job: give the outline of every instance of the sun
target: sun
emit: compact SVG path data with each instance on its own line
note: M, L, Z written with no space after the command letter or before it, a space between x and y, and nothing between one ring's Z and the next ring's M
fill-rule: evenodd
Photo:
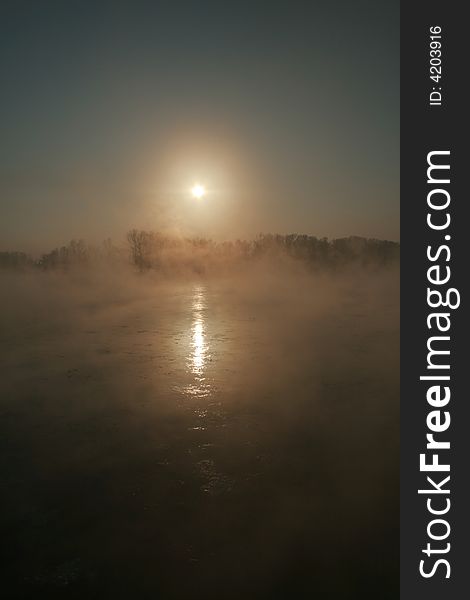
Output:
M198 183L195 183L191 190L192 196L198 199L199 199L205 196L206 192L204 186Z

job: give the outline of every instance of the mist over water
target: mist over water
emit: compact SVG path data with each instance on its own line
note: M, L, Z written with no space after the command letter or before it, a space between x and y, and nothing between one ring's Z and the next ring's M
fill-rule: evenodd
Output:
M396 598L398 593L398 509L399 275L397 266L369 269L357 266L337 272L310 272L298 265L263 261L227 275L164 277L125 268L38 272L2 272L0 412L3 486L2 535L6 549L2 562L14 597L85 598L239 599L304 598Z

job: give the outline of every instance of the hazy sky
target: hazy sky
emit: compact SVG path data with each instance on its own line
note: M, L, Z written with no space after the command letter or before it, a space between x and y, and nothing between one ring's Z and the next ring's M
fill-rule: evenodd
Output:
M299 232L331 237L353 234L392 239L399 237L399 1L388 1L192 1L2 0L0 7L0 241L1 248L46 249L79 236L92 242L109 236L119 241L131 226L176 231L219 238L250 237L260 232ZM208 195L198 202L188 192L195 180L207 186Z

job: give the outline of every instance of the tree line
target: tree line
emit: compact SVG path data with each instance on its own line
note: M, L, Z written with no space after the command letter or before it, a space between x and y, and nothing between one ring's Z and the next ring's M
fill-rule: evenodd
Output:
M0 252L0 267L12 269L65 269L78 266L84 267L99 263L110 266L114 263L130 263L140 271L152 269L170 272L183 268L191 271L202 272L218 267L223 268L264 258L279 260L287 257L317 268L336 268L353 264L382 266L398 262L400 253L400 245L396 242L352 236L331 240L303 234L261 234L253 240L240 240L219 242L199 237L192 238L171 236L158 232L133 229L128 232L125 245L116 245L109 239L98 246L87 245L83 240L72 240L66 245L54 249L35 259L23 252Z

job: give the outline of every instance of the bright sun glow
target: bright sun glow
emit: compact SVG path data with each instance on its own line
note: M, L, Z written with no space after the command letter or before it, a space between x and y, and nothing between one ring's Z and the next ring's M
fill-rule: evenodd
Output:
M200 184L197 183L192 187L191 192L193 196L194 197L199 199L201 198L205 195L206 191L204 187Z

